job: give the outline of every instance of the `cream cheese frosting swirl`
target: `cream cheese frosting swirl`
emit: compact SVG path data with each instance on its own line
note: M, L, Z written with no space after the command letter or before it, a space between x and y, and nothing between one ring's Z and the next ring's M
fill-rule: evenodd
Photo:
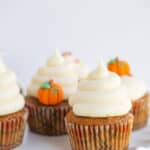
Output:
M37 92L41 85L43 83L50 80L53 80L57 82L62 85L64 91L65 97L65 99L69 97L71 95L75 93L77 89L77 76L74 71L74 69L71 64L66 63L64 60L64 59L58 51L54 51L56 52L49 58L47 62L44 66L40 68L33 78L29 86L27 91L27 95L35 97L37 97Z
M24 106L25 102L23 97L20 93L20 90L18 86L15 74L6 67L0 59L0 116L6 115L17 112L17 111L21 110Z
M81 60L72 55L72 53L70 52L66 52L62 54L66 62L72 64L72 66L73 66L78 77L78 79L82 79L86 78L89 72L89 68L87 64Z
M126 87L122 84L121 79L117 74L108 71L106 66L104 64L102 60L96 70L90 73L86 79L80 81L79 84L77 93L70 97L70 103L73 108L73 112L77 115L79 116L92 117L102 117L119 116L124 115L130 111L131 107L131 102L128 96Z
M127 88L129 96L132 101L134 101L144 96L147 92L146 86L143 80L139 79L135 77L125 76L123 76L122 79L123 85L124 83Z

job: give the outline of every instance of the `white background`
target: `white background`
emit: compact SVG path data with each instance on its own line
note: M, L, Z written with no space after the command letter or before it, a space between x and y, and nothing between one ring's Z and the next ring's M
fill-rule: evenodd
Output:
M71 50L76 55L80 57L87 62L90 66L95 67L100 57L103 56L106 61L113 57L118 56L129 61L132 67L133 73L134 74L144 79L149 87L150 83L149 73L150 55L150 0L0 0L0 49L4 58L7 63L17 74L23 85L26 86L36 69L45 62L48 56L50 56L52 49L59 48L63 51L67 49Z
M100 57L103 56L106 62L112 57L119 56L124 59L128 60L132 67L133 74L144 79L148 87L150 87L150 69L149 71L150 60L150 0L0 0L0 48L1 54L4 58L6 63L16 72L19 80L24 88L26 87L37 68L45 62L47 58L51 55L52 49L56 48L60 48L61 51L67 50L71 50L75 55L80 57L88 63L91 68L95 67Z

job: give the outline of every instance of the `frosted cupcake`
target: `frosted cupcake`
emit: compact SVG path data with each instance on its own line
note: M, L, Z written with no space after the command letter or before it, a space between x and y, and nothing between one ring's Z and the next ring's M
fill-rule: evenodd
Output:
M109 70L114 72L118 73L121 77L123 84L127 87L128 93L132 103L132 110L134 117L134 121L133 130L139 129L144 127L147 124L148 120L148 103L149 95L145 84L143 80L139 79L134 76L131 76L130 68L129 64L125 61L120 60L117 58L118 59L113 59L113 60L109 62L108 66Z
M130 112L131 108L131 102L128 96L126 88L122 83L120 77L116 74L108 71L106 66L101 62L95 71L91 72L86 79L80 81L77 93L70 97L70 103L73 109L67 114L66 119L66 125L70 140L71 144L73 150L99 150L103 149L116 150L127 150L128 148L133 121L133 116Z
M64 52L62 55L67 63L73 64L72 65L74 68L79 80L82 79L86 78L88 74L89 70L88 65L82 61L82 60L77 58L74 56L73 55L71 52Z
M26 105L29 109L30 114L29 115L29 123L30 129L34 132L41 134L48 135L61 135L66 133L65 125L64 122L64 118L66 114L70 109L70 107L68 103L68 97L75 93L77 89L77 77L72 66L64 61L64 59L59 52L56 51L48 60L46 64L42 67L41 67L33 78L28 88L27 93L26 101Z
M145 84L144 81L135 77L123 76L122 79L123 82L126 86L127 87L130 98L132 101L132 109L134 116L134 121L133 130L134 130L142 128L146 126L148 122L148 101L149 97L147 89Z
M3 150L7 150L12 149L16 147L22 143L25 127L28 113L26 109L24 108L25 102L23 97L20 93L19 87L18 87L16 78L15 74L6 67L0 59L0 132L1 130L0 139L0 149Z

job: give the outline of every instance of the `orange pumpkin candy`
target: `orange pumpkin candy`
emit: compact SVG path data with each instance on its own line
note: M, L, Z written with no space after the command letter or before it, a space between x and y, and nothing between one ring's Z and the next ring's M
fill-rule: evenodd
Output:
M117 58L113 59L109 62L107 66L109 70L116 73L121 76L126 75L131 75L130 71L130 67L128 63L126 61L120 60L118 59L120 58Z
M62 102L64 98L64 95L63 88L61 87L62 86L58 84L51 80L51 81L43 83L38 91L38 98L39 102L45 105L56 105Z

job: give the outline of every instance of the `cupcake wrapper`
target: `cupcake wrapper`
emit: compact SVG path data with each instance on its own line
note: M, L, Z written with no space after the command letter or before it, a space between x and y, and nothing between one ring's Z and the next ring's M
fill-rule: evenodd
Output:
M29 118L28 120L31 131L33 131L33 132L45 135L51 135L49 136L56 135L62 135L67 133L66 130L64 119L64 118L69 110L70 110L70 108L69 104L65 105L66 106L56 107L50 107L35 105L27 101L26 106L29 110Z
M72 150L127 150L128 148L129 143L130 135L132 128L133 120L128 120L130 121L126 121L118 123L111 125L101 125L97 126L87 125L81 125L73 123L67 123L67 121L66 120L66 125L70 140L72 146Z
M25 127L27 119L28 113L27 109L22 110L24 111L23 114L16 116L18 115L11 117L12 116L0 120L0 150L9 150L16 147L22 143L24 134Z
M144 97L140 99L134 102L133 102L132 106L133 104L132 110L133 116L134 114L134 119L133 130L136 130L144 127L144 125L145 127L148 121L148 98L146 97Z

